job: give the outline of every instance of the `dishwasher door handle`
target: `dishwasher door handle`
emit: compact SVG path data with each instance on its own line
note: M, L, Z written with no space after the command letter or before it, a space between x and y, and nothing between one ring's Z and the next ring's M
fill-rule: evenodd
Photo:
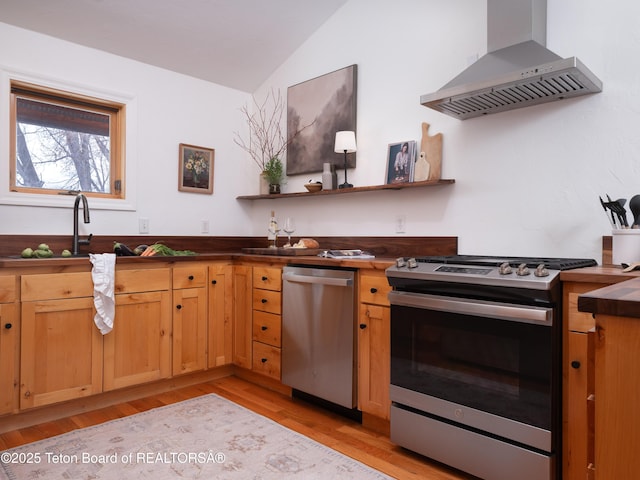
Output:
M291 273L285 273L282 278L287 281L297 283L314 284L349 287L353 285L353 279L329 277L314 276L306 275L302 275Z

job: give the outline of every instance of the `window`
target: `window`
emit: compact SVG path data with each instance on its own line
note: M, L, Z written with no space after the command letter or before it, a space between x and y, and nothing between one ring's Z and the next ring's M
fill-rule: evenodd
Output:
M124 104L62 91L17 81L11 81L11 150L10 191L54 195L79 191L89 196L118 199L124 198L124 130L125 108Z

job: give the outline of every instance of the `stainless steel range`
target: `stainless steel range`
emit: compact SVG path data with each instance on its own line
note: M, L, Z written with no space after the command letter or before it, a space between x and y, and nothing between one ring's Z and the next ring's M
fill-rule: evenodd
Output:
M596 265L595 260L515 257L488 257L457 255L441 257L401 258L385 272L393 290L389 295L391 306L391 439L397 444L481 478L496 480L554 480L560 478L561 428L561 290L559 275L561 270Z

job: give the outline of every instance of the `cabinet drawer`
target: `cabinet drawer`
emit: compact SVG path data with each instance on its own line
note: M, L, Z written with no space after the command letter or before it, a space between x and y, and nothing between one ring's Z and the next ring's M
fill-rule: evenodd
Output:
M253 289L253 310L267 312L279 315L281 314L281 293L277 291L264 290L260 289Z
M94 288L92 277L90 272L78 272L76 273L66 273L48 274L26 275L21 275L21 301L29 301L59 299L87 297L92 297Z
M15 302L17 298L16 289L16 278L13 274L8 276L0 276L0 303L10 303Z
M170 270L167 267L162 269L116 270L115 277L114 290L116 294L145 292L169 290L171 286Z
M252 367L253 371L260 373L280 381L281 371L281 349L258 342L253 342L253 360Z
M280 291L282 282L282 271L280 268L264 267L253 267L253 286L257 288L276 291Z
M386 276L380 276L362 275L360 279L360 302L369 303L386 306L390 304L389 303L387 295L391 291L391 287L388 283Z
M173 267L173 288L176 289L197 287L201 287L205 286L207 277L207 265L190 265L188 266Z
M253 340L257 341L277 347L281 347L281 316L275 314L259 311L253 311Z

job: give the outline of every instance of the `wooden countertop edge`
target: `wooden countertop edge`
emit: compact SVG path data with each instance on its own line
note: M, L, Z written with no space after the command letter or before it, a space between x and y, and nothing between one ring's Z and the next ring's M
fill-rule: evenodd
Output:
M256 262L280 264L301 263L310 265L329 266L327 265L349 268L383 270L394 264L395 259L385 258L363 259L334 259L315 256L292 256L260 255L240 253L204 253L194 256L179 256L165 257L161 256L145 257L138 257L120 256L116 257L116 264L128 265L156 263L163 263L167 264L192 261L212 261L231 260L241 262ZM57 267L91 265L89 257L69 258L61 257L46 259L34 259L8 258L0 259L0 273L2 268Z
M583 294L578 297L578 310L582 312L589 312L594 314L632 317L636 317L640 318L640 278L634 278L629 280L617 283Z

